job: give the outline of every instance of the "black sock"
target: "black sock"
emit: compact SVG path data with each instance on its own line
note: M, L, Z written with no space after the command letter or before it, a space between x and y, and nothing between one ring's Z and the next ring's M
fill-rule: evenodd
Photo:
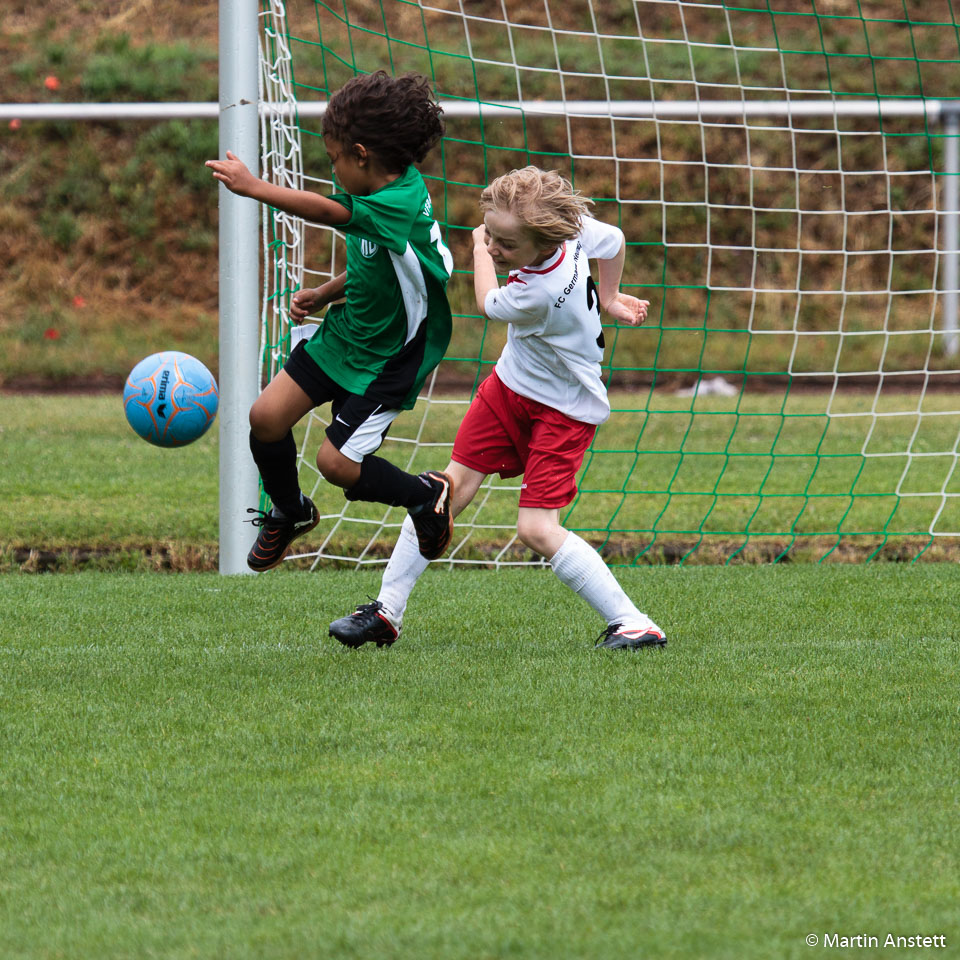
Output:
M260 474L265 492L269 495L275 507L288 517L298 519L303 515L302 503L297 471L297 450L292 430L281 441L267 442L259 440L250 432L250 448Z
M360 478L354 486L344 492L348 500L372 501L394 506L403 506L409 508L424 504L433 497L433 489L418 477L403 471L385 459L369 455L362 460Z

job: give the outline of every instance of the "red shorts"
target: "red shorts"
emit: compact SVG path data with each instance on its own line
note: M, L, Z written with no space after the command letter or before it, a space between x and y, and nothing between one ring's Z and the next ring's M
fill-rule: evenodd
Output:
M519 502L520 507L555 509L568 505L577 495L576 475L596 431L596 425L575 420L547 405L520 395L504 385L494 372L482 383L457 432L452 454L454 461L486 475L497 473L503 478L524 475Z

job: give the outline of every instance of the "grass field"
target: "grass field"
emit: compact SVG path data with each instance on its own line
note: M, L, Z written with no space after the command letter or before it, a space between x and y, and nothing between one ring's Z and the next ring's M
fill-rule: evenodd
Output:
M532 160L565 168L587 194L643 199L599 208L629 234L628 288L655 302L650 325L616 340L618 368L657 377L658 389L615 398L616 414L599 433L565 522L621 562L614 575L671 638L666 650L633 654L593 650L599 619L545 569L427 570L393 649L346 651L327 636L328 623L378 591L378 570L305 569L301 559L263 577L217 577L217 430L185 450L161 452L137 439L124 423L119 396L0 395L0 960L664 960L810 958L832 942L876 938L857 957L890 957L886 936L938 938L941 955L960 955L960 620L956 563L960 527L955 395L890 393L898 370L938 372L956 365L930 343L937 275L937 181L947 138L924 122L886 120L880 137L867 125L775 128L633 122L616 126L545 119L483 127L456 121L424 170L456 252L454 369L497 355L497 335L474 321L467 245L479 187L492 172ZM174 343L213 363L216 353L216 188L201 164L218 149L213 123L15 123L0 142L0 260L12 264L0 283L0 384L115 383L143 355ZM951 96L957 59L955 16L855 4L685 5L681 45L665 30L677 4L643 4L645 43L647 81L609 87L609 75L636 73L636 46L574 39L578 4L553 4L552 32L500 29L508 7L484 0L469 9L477 59L468 64L458 27L408 4L349 4L354 35L333 46L363 60L301 59L296 76L310 98L357 65L428 69L444 95L512 99L519 81L504 52L525 66L524 96L611 97L697 95L780 88L850 97ZM43 0L0 14L0 74L8 100L216 100L216 4L146 0L70 5ZM867 392L826 395L792 390L790 370L889 373L877 409ZM490 490L477 523L491 526L477 556L499 548L516 518L516 489ZM679 398L676 386L711 373L784 383L726 398ZM441 465L462 407L434 410L415 469ZM588 4L592 30L611 33L632 4ZM304 4L302 36L314 47L325 5ZM318 483L320 509L336 514L343 494ZM390 536L401 516L360 506ZM348 524L331 532L356 550L364 537ZM306 168L323 174L329 162L315 141ZM852 556L926 562L838 564ZM557 58L566 77L540 69Z
M615 567L628 592L670 635L666 651L618 656L591 648L603 624L545 569L428 570L414 595L400 642L389 650L345 651L326 636L328 622L378 590L378 570L281 570L262 577L223 578L209 572L150 574L149 569L202 570L216 560L216 435L176 452L153 449L128 431L118 397L6 396L2 401L0 633L0 955L4 958L411 958L798 958L812 955L806 936L944 936L951 951L960 936L960 797L957 566L942 564ZM17 544L52 552L51 569L105 568L60 576L23 574L44 564L15 558ZM618 481L607 469L623 457L597 454L586 475L601 490ZM743 440L766 438L763 415L742 418ZM678 397L649 402L673 410ZM666 448L669 432L650 439Z
M614 655L591 649L599 625L591 611L544 570L427 572L412 602L400 641L390 650L345 651L325 636L327 622L377 589L373 571L279 572L258 578L102 573L2 577L0 777L0 955L6 958L464 958L802 958L818 953L804 941L809 934L944 936L951 956L960 936L960 819L958 815L958 626L953 565L619 569L627 590L669 631L670 645L661 653Z
M580 477L581 496L561 515L565 524L605 550L614 563L664 560L668 548L687 563L756 561L789 554L789 560L892 558L934 560L957 556L957 536L929 537L932 522L939 533L960 530L960 472L956 471L957 399L954 394L927 392L919 409L917 395L884 393L877 405L880 418L871 417L874 396L749 392L733 397L688 398L669 391L613 394L615 413L600 429ZM0 444L5 462L16 466L0 473L0 570L54 568L217 570L218 480L216 427L193 446L165 451L142 442L126 425L119 393L87 396L1 394ZM422 402L399 419L380 452L413 471L444 466L465 404L433 404L424 423ZM471 538L457 556L488 557L515 532L518 481L496 482L463 513L457 538ZM349 524L325 521L297 549L314 552L330 533L337 548L357 556L371 536L378 535L381 555L393 544L403 511L354 503ZM344 504L342 491L322 481L311 464L323 428L316 428L300 479L323 513L338 517ZM409 438L419 435L423 446L411 464ZM827 404L840 417L826 417Z

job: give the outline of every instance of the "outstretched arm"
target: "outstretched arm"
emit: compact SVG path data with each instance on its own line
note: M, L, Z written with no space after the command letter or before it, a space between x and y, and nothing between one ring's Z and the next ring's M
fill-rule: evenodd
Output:
M625 257L625 243L621 243L619 251L612 259L598 259L598 292L601 306L615 321L633 326L641 325L646 320L649 302L620 292L619 288Z
M226 160L208 160L205 165L213 171L213 176L234 193L253 199L312 222L338 226L347 222L351 219L351 212L340 203L312 192L278 186L254 176L244 163L228 150Z

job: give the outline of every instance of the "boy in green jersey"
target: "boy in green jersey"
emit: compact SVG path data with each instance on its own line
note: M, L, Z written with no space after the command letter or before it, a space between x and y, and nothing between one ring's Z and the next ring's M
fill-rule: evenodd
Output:
M313 338L296 346L283 370L267 385L250 410L251 451L274 509L255 512L259 535L247 561L254 571L278 566L295 538L314 528L320 518L313 502L300 492L292 427L313 408L330 401L333 417L316 460L324 479L345 489L346 498L403 506L410 512L423 556L431 560L443 554L452 535L451 482L448 475L431 470L414 477L374 454L399 410L412 408L426 376L441 361L451 334L451 311L444 291L453 267L451 254L443 243L423 178L413 164L422 160L443 134L442 112L423 77L411 74L394 78L382 71L354 78L330 98L323 120L323 138L342 192L327 197L258 180L231 151L225 160L206 161L214 177L236 194L252 198L309 221L333 226L346 235L347 269L323 285L295 293L289 315L294 322L332 303Z

